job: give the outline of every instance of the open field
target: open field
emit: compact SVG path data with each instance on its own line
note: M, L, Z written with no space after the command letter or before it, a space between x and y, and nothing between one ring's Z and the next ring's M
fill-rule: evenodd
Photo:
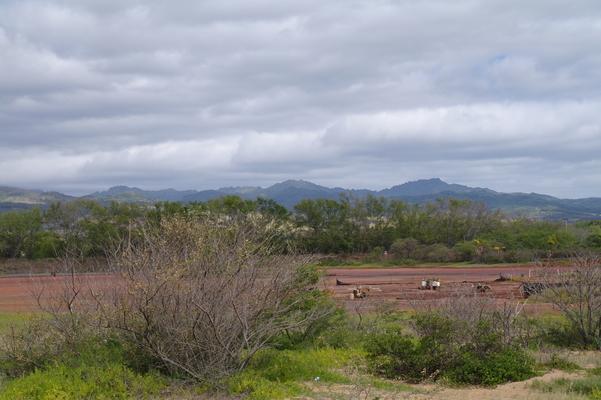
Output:
M43 275L19 276L6 276L0 277L0 312L26 312L38 310L36 295L43 291L44 296L60 294L66 289L71 277L67 275L50 276L48 273ZM115 275L103 273L90 273L88 274L79 274L75 277L80 284L93 288L109 287L117 279Z
M458 293L475 292L478 284L488 285L491 289L482 295L496 299L500 302L511 300L523 299L520 287L522 281L534 280L537 275L541 273L541 269L534 264L508 264L487 266L479 265L459 266L455 265L449 266L406 267L394 268L327 268L323 282L323 287L333 294L334 298L345 304L346 308L355 308L358 303L367 300L371 307L378 303L388 302L397 306L401 309L411 309L414 302L430 303L457 295ZM422 278L438 278L441 282L441 287L435 291L418 289ZM370 288L367 299L349 299L352 290L358 286ZM528 311L550 311L550 304L541 303L527 304ZM513 277L508 281L497 281L501 274Z
M354 308L361 302L369 303L370 308L380 303L390 303L401 309L410 309L415 301L425 304L453 296L460 292L476 291L475 286L480 283L490 286L491 290L482 295L501 301L523 299L520 290L521 281L528 280L530 276L535 276L540 270L533 264L509 264L488 266L477 265L461 266L437 266L389 268L326 268L320 287L329 291L337 301L349 308ZM43 287L46 294L53 292L58 293L64 289L70 278L67 274L53 277L48 274L8 276L0 277L0 311L7 312L33 311L37 308L35 294ZM98 287L109 286L117 279L114 275L102 273L77 274L78 281L82 284ZM441 281L441 288L435 291L418 289L421 279L435 277ZM349 300L349 294L358 286L371 288L367 300ZM531 302L526 308L531 311L547 311L551 308L548 304ZM511 275L512 281L496 281L501 274Z

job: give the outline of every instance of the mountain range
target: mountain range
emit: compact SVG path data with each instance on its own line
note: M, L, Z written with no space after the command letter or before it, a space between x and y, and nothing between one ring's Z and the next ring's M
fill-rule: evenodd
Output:
M601 219L601 198L563 199L536 193L504 193L482 188L447 183L437 178L409 182L378 191L363 189L348 189L337 187L331 188L300 180L288 180L265 188L252 186L246 187L227 187L214 190L177 190L173 189L155 190L146 190L125 186L116 186L104 191L95 192L84 196L77 197L55 192L48 192L0 186L0 211L30 208L36 206L45 207L56 201L66 202L80 198L105 202L116 201L120 202L153 203L160 201L190 202L206 201L228 195L237 195L246 199L255 199L259 197L270 198L290 209L302 199L339 199L342 193L361 199L369 195L401 200L414 204L421 204L434 201L440 198L449 198L466 199L483 203L492 209L498 209L512 216L524 216L537 219L566 220Z

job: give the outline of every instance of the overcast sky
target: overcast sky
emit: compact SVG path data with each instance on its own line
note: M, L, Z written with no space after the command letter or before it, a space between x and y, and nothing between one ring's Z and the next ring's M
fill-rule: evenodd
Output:
M203 189L234 185L267 185L286 179L307 179L323 185L377 189L420 178L439 177L448 181L504 191L542 192L563 197L601 196L601 2L597 0L450 0L431 1L339 0L138 1L126 0L0 0L0 185L53 189L78 194L122 183L147 188Z

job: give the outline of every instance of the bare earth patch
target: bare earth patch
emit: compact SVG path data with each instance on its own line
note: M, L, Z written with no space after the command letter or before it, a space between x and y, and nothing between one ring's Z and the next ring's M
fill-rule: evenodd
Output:
M572 394L556 393L542 393L530 387L534 381L550 382L558 378L575 379L583 376L583 373L570 373L554 369L543 376L530 379L525 381L506 384L491 388L448 388L438 385L411 385L411 390L394 391L378 389L361 385L325 384L307 384L312 392L311 396L301 398L306 399L340 400L344 399L383 400L403 399L420 400L525 400L541 400L548 399L553 400L586 399L585 397Z

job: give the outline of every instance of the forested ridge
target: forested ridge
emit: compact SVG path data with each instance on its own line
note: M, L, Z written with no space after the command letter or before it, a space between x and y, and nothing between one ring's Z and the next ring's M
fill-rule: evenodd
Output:
M61 256L71 248L77 248L82 256L102 256L106 249L147 224L155 224L166 216L201 214L211 214L223 216L248 215L272 219L279 224L282 238L297 250L309 253L332 254L360 254L376 259L385 256L393 260L420 260L438 262L465 261L490 262L513 262L530 261L539 257L564 256L578 249L601 249L601 223L597 221L564 222L540 221L523 218L511 218L498 211L492 211L482 204L466 200L444 199L421 205L371 196L358 199L342 195L339 200L327 199L306 199L301 201L290 211L271 199L248 200L234 195L202 202L184 204L177 202L160 202L154 205L112 202L106 205L92 200L81 200L54 203L46 209L35 209L0 213L0 255L4 258L51 258Z

